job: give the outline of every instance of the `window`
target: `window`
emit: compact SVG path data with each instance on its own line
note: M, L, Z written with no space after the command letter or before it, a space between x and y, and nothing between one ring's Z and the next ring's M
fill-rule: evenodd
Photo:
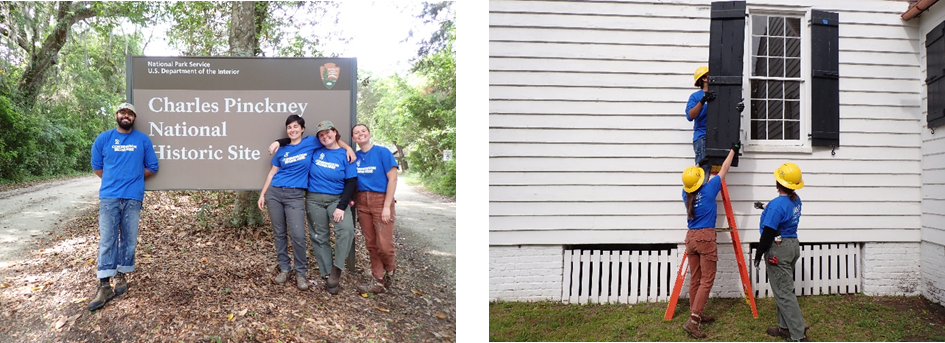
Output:
M751 34L750 59L750 121L748 128L749 139L763 141L792 141L796 143L805 143L806 139L802 141L802 108L801 103L804 80L801 72L802 62L801 53L802 49L801 26L802 18L796 17L769 15L753 15L749 17Z

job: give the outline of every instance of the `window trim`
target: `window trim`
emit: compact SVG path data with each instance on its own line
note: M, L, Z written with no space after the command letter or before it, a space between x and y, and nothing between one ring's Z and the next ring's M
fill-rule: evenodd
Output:
M813 153L812 141L810 137L812 121L811 116L811 29L810 24L811 12L810 8L791 10L749 6L747 10L748 16L745 27L745 62L743 68L743 96L747 110L741 114L741 128L740 136L746 152L777 152L800 153ZM796 141L779 141L755 140L750 138L751 122L750 104L752 75L751 71L753 47L751 32L753 21L756 16L773 16L798 17L801 21L801 68L800 73L801 87L799 135L800 139Z

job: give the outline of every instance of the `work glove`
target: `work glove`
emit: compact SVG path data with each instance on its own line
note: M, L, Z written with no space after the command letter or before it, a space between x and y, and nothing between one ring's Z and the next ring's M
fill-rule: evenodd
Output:
M738 156L742 145L739 139L738 141L733 142L731 148L735 153L736 156Z
M743 99L736 105L735 109L740 113L744 110L745 107Z
M713 101L716 97L715 93L711 91L707 91L704 95L700 101L701 103L705 104L705 103Z
M758 270L759 272L760 266L760 258L755 258L753 262L753 265L757 273Z
M764 209L764 204L762 202L758 201L754 202L754 208L759 209Z

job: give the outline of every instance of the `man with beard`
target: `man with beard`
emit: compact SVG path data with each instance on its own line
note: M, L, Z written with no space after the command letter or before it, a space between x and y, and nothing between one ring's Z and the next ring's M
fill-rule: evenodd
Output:
M126 273L134 271L134 260L137 241L139 219L144 193L144 179L158 172L158 160L151 141L146 134L133 129L136 116L134 106L128 103L122 103L117 107L116 116L117 128L103 132L96 138L91 151L91 165L94 173L102 179L100 190L99 223L100 237L97 272L98 283L96 296L88 306L90 311L101 308L107 301L127 291ZM110 282L111 277L115 277L115 287L113 291Z

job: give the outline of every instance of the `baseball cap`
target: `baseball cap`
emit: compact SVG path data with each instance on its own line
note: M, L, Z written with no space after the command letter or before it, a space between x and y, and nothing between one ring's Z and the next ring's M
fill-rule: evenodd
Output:
M123 109L127 109L136 114L136 111L133 105L129 103L122 103L117 107L116 112L120 111Z
M333 128L335 128L334 127L331 121L325 120L326 121L321 121L316 127L316 133L323 130L327 130Z

